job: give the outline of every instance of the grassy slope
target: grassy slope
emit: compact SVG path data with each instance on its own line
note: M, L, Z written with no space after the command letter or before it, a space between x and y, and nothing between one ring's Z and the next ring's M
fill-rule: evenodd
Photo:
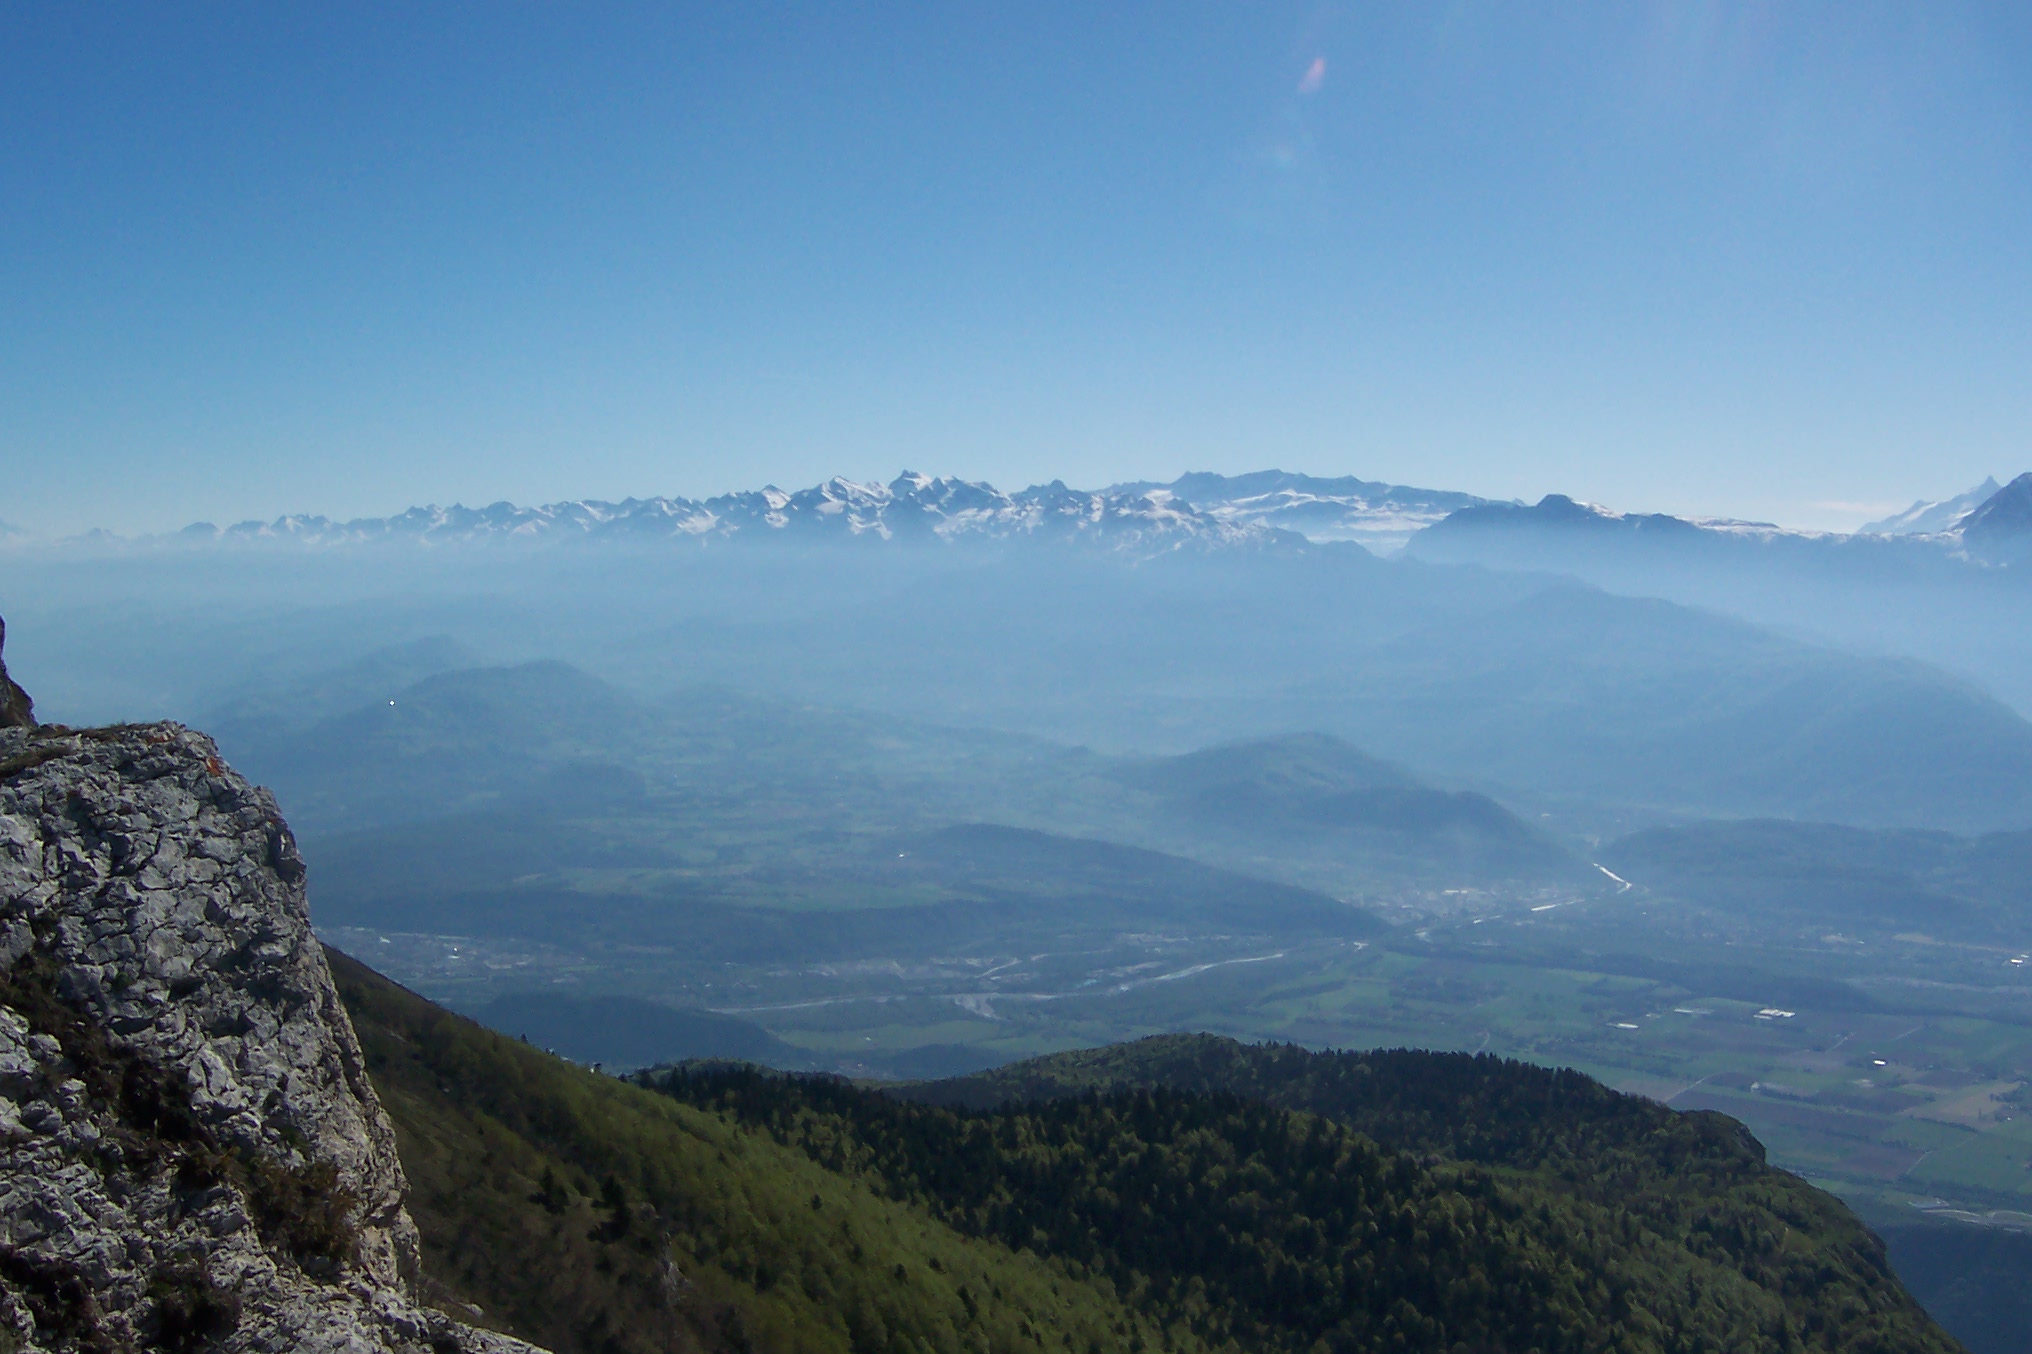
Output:
M473 1303L493 1323L558 1351L797 1350L1025 1351L1196 1347L1190 1337L1170 1339L1121 1304L1104 1281L1078 1280L1036 1257L958 1234L920 1210L879 1196L866 1184L825 1171L802 1154L714 1116L576 1068L435 1007L335 951L332 967L368 1057L371 1074L396 1127L429 1273L447 1305Z

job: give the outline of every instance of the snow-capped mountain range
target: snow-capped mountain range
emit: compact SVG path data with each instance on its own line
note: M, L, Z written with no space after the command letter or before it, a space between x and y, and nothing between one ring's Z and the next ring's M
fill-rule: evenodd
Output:
M771 487L699 500L662 496L611 502L583 499L525 508L504 501L483 508L422 506L394 516L343 521L298 514L222 528L199 522L179 533L184 542L289 541L316 546L404 539L426 543L502 539L614 538L700 540L767 537L816 539L866 537L883 540L1064 540L1133 552L1158 552L1183 548L1296 545L1302 541L1357 541L1382 553L1402 546L1412 533L1460 507L1485 502L1471 495L1269 471L1235 478L1195 473L1168 484L1135 483L1094 491L1072 490L1059 481L1008 493L989 484L906 472L886 484L838 478L794 493Z
M320 516L292 516L220 529L203 523L184 529L185 539L288 540L322 545L406 538L425 542L588 537L707 540L759 536L945 540L1046 538L1086 540L1126 549L1275 542L1284 532L1213 516L1163 494L1071 490L1059 481L1009 494L990 484L906 472L887 484L836 478L792 493L773 486L700 500L662 496L613 502L583 499L525 508L504 501L482 508L421 506L392 517L340 522Z
M1058 541L1137 555L1222 548L1298 548L1307 543L1357 543L1376 554L1487 561L1469 542L1525 534L1542 539L1714 542L1728 539L1807 544L1873 540L1986 563L2007 563L2032 552L2032 473L1999 488L1993 479L1955 498L1923 502L1850 535L1795 530L1768 523L1623 512L1554 494L1534 504L1486 499L1464 493L1270 470L1235 476L1194 472L1167 483L1131 482L1096 490L1073 490L1060 481L1010 492L983 482L905 472L887 484L836 478L797 492L766 488L701 499L659 496L618 501L572 500L536 506L419 506L393 516L342 521L319 515L294 515L224 527L198 522L171 537L124 544L288 543L317 547L403 541L424 544L605 539L704 543L729 540ZM105 533L92 533L85 543L123 545ZM33 536L0 530L12 544L30 544Z

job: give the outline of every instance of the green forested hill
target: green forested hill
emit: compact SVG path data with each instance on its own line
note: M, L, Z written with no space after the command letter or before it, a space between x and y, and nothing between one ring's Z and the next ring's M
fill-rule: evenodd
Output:
M1055 1061L1071 1070L1057 1097L976 1109L909 1101L829 1079L785 1077L743 1067L703 1066L665 1071L654 1082L676 1098L754 1124L833 1169L882 1181L891 1196L927 1207L961 1231L1064 1258L1107 1277L1155 1320L1185 1319L1208 1344L1239 1349L1607 1351L1947 1351L1955 1348L1890 1276L1879 1245L1836 1201L1765 1165L1751 1141L1722 1116L1681 1116L1620 1097L1580 1077L1485 1060L1389 1055L1366 1073L1400 1122L1414 1123L1456 1091L1462 1116L1550 1114L1545 1132L1462 1133L1486 1158L1536 1161L1530 1169L1386 1147L1331 1116L1291 1110L1209 1086L1132 1085L1142 1053L1153 1069L1268 1055L1260 1084L1303 1083L1308 1059L1329 1089L1344 1058L1181 1038L1124 1046L1087 1059L1042 1060L1002 1081L1040 1089Z
M1579 1217L1612 1219L1611 1228L1635 1228L1692 1259L1660 1261L1691 1276L1707 1268L1722 1292L1744 1282L1785 1307L1785 1319L1809 1349L1952 1347L1890 1275L1882 1244L1838 1199L1765 1162L1763 1148L1737 1121L1711 1112L1676 1112L1650 1100L1619 1093L1582 1074L1488 1056L1403 1050L1315 1053L1292 1045L1247 1045L1214 1036L1174 1035L1044 1057L967 1077L904 1087L902 1093L925 1103L977 1109L1135 1088L1230 1094L1328 1118L1426 1162L1472 1164Z
M832 1080L717 1064L646 1075L654 1091L585 1072L447 1013L337 954L333 966L399 1139L438 1296L558 1350L1080 1351L1577 1351L1628 1354L1803 1350L1953 1352L1886 1271L1876 1242L1834 1201L1769 1168L1731 1120L1674 1114L1609 1092L1584 1078L1496 1062L1400 1053L1361 1060L1195 1039L1155 1040L937 1087L947 1099L1001 1100L1017 1085L1048 1097L993 1109L917 1102ZM1347 1112L1306 1113L1274 1102L1302 1094Z

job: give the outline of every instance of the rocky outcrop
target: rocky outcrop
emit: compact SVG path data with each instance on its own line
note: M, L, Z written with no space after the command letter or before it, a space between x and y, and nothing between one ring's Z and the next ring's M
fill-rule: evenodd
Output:
M26 691L10 679L4 660L5 627L4 619L0 619L0 728L18 727L33 728L36 723L33 713L33 704Z
M209 739L171 723L79 731L55 727L0 729L0 1349L178 1349L364 1351L527 1351L530 1346L458 1325L414 1302L418 1250L394 1139L306 915L303 863L271 797L225 767Z

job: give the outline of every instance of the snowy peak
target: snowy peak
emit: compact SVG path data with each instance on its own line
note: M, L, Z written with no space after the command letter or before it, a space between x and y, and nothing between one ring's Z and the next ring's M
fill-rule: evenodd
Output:
M1983 483L1955 497L1937 501L1919 500L1902 512L1864 525L1857 532L1861 535L1910 535L1943 533L1955 529L1964 518L1997 493L2000 487L1993 477L1987 477Z
M1189 473L1169 483L1137 482L1113 486L1105 492L1163 497L1230 524L1265 526L1298 533L1314 541L1354 541L1380 555L1402 550L1412 535L1460 509L1484 505L1490 501L1468 494L1365 481L1352 477L1325 478L1270 470L1232 477L1203 472Z

